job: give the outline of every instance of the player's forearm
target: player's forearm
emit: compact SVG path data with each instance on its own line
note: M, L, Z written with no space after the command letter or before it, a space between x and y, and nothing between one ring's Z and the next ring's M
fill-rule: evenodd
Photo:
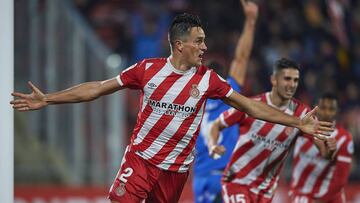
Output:
M219 119L218 119L212 123L210 127L210 133L209 138L208 147L210 150L213 146L217 145L219 137L220 132L222 129L220 125L221 123Z
M238 83L239 85L243 85L245 80L246 72L250 55L252 50L255 30L256 19L247 19L245 22L244 28L240 38L239 39L236 46L234 58L231 63L231 66L229 71L229 75L233 77Z
M314 137L314 141L313 139L315 145L319 151L321 156L326 159L330 159L330 161L333 157L334 153L334 151L332 151L328 150L326 143L325 144L324 140L316 139L318 138Z
M45 100L48 105L53 104L72 103L76 103L90 101L95 99L99 97L100 95L100 91L99 91L101 84L102 86L101 81L96 81L92 82L89 82L80 84L61 91L47 94L45 96Z
M263 103L263 102L252 100L239 94L235 92L230 95L229 99L224 100L226 103L232 106L240 111L242 111L253 117L258 119L263 120L274 123L278 123L284 125L299 128L301 125L301 120L298 118L284 113L270 106Z
M249 106L248 114L256 118L263 120L269 121L269 122L282 124L288 126L295 127L299 127L301 123L301 121L299 118L291 116L280 111L279 110L272 107L263 103L264 102L255 101L254 104L250 105Z

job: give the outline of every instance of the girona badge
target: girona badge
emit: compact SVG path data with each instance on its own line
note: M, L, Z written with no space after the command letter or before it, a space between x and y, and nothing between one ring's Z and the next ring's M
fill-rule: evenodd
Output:
M196 84L192 84L190 91L190 96L194 98L198 98L200 94L200 92L198 88L197 89L198 85Z
M115 191L117 196L123 196L125 193L126 192L125 185L124 183L120 183L120 184L116 189Z

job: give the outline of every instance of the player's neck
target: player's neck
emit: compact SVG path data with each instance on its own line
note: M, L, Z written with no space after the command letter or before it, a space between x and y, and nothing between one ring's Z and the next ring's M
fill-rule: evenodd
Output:
M180 56L176 56L176 55L174 52L173 54L169 56L169 60L173 67L178 70L182 71L186 71L190 69L191 69L191 65L190 67L187 63L184 63L184 62Z
M282 107L288 104L290 100L289 99L285 99L281 97L273 91L270 92L270 97L271 103L277 107L281 108Z

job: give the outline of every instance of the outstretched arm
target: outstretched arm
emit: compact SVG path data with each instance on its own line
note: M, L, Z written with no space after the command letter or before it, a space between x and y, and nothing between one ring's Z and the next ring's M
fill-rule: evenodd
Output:
M233 77L240 86L244 85L245 78L247 70L249 57L252 50L254 37L255 27L256 22L258 14L258 6L253 2L250 1L240 0L245 16L245 21L242 34L237 43L237 45L235 50L235 54L230 67L229 72L229 76Z
M274 123L278 123L284 125L298 128L305 133L316 136L317 134L328 135L333 131L332 123L321 121L317 121L313 116L317 108L317 106L302 119L286 114L278 110L263 103L258 101L252 100L234 91L229 97L223 100L228 104L232 106L240 111L242 111L255 118L263 120Z
M74 103L84 102L93 100L101 96L109 94L121 89L121 87L115 78L103 81L96 81L83 83L69 88L61 91L47 94L45 94L30 82L28 83L32 91L30 94L25 94L17 92L13 92L12 95L18 97L9 103L12 104L13 108L19 111L25 111L36 110L44 107L51 104Z

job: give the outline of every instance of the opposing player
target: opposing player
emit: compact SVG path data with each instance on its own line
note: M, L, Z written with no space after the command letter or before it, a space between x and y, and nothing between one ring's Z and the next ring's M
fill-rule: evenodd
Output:
M210 157L207 146L210 124L223 112L230 108L230 107L221 100L208 99L206 103L204 117L201 125L199 137L196 142L196 155L193 168L194 172L193 181L194 198L196 203L218 202L222 202L221 191L221 176L230 158L233 147L234 148L238 135L238 126L233 126L224 130L220 136L220 144L226 146L227 150L223 156L216 160ZM244 83L249 57L252 49L256 22L258 14L258 8L256 4L252 2L248 2L241 0L241 5L244 11L245 19L243 31L237 43L234 56L228 74L227 81L235 91L240 92L240 88Z
M236 124L240 124L240 134L230 160L224 172L222 179L222 189L223 201L233 203L239 202L244 203L262 203L271 202L278 182L280 171L290 148L294 145L295 141L299 134L299 130L279 124L267 122L261 119L257 119L241 111L231 108L220 115L220 117L211 125L209 147L211 155L222 155L226 149L224 146L218 144L219 132L225 128ZM255 97L254 100L262 102L274 107L289 115L303 118L309 110L307 106L293 98L299 83L299 66L293 61L286 59L281 59L275 63L271 80L272 88L271 92L266 92ZM321 139L316 142L323 142Z
M344 187L347 183L351 167L353 148L353 143L351 134L336 122L335 118L338 110L338 105L336 96L330 93L325 93L319 100L318 104L319 108L317 112L317 117L322 120L334 123L335 130L328 139L336 142L328 144L335 144L336 151L331 153L331 157L324 158L309 138L301 137L297 140L295 145L293 167L290 196L293 203L313 203L317 202L330 203L345 203Z
M171 48L171 55L167 58L160 58L146 59L131 66L115 77L104 81L96 81L79 84L68 89L53 93L45 94L29 82L33 93L27 94L15 92L11 95L19 97L10 102L14 108L20 111L26 111L39 109L51 104L74 103L90 101L125 88L141 90L140 107L137 122L132 135L130 143L127 148L119 171L110 190L109 197L112 202L124 202L128 203L145 201L150 202L177 202L181 194L182 189L188 176L188 169L194 158L193 152L204 110L205 103L208 98L222 99L230 105L257 118L298 128L308 134L321 133L328 134L332 132L331 123L317 121L313 117L316 109L302 119L286 114L267 105L247 98L234 91L224 80L213 71L202 65L202 59L207 48L205 44L205 35L198 17L190 14L182 14L175 17L169 30L169 41Z

